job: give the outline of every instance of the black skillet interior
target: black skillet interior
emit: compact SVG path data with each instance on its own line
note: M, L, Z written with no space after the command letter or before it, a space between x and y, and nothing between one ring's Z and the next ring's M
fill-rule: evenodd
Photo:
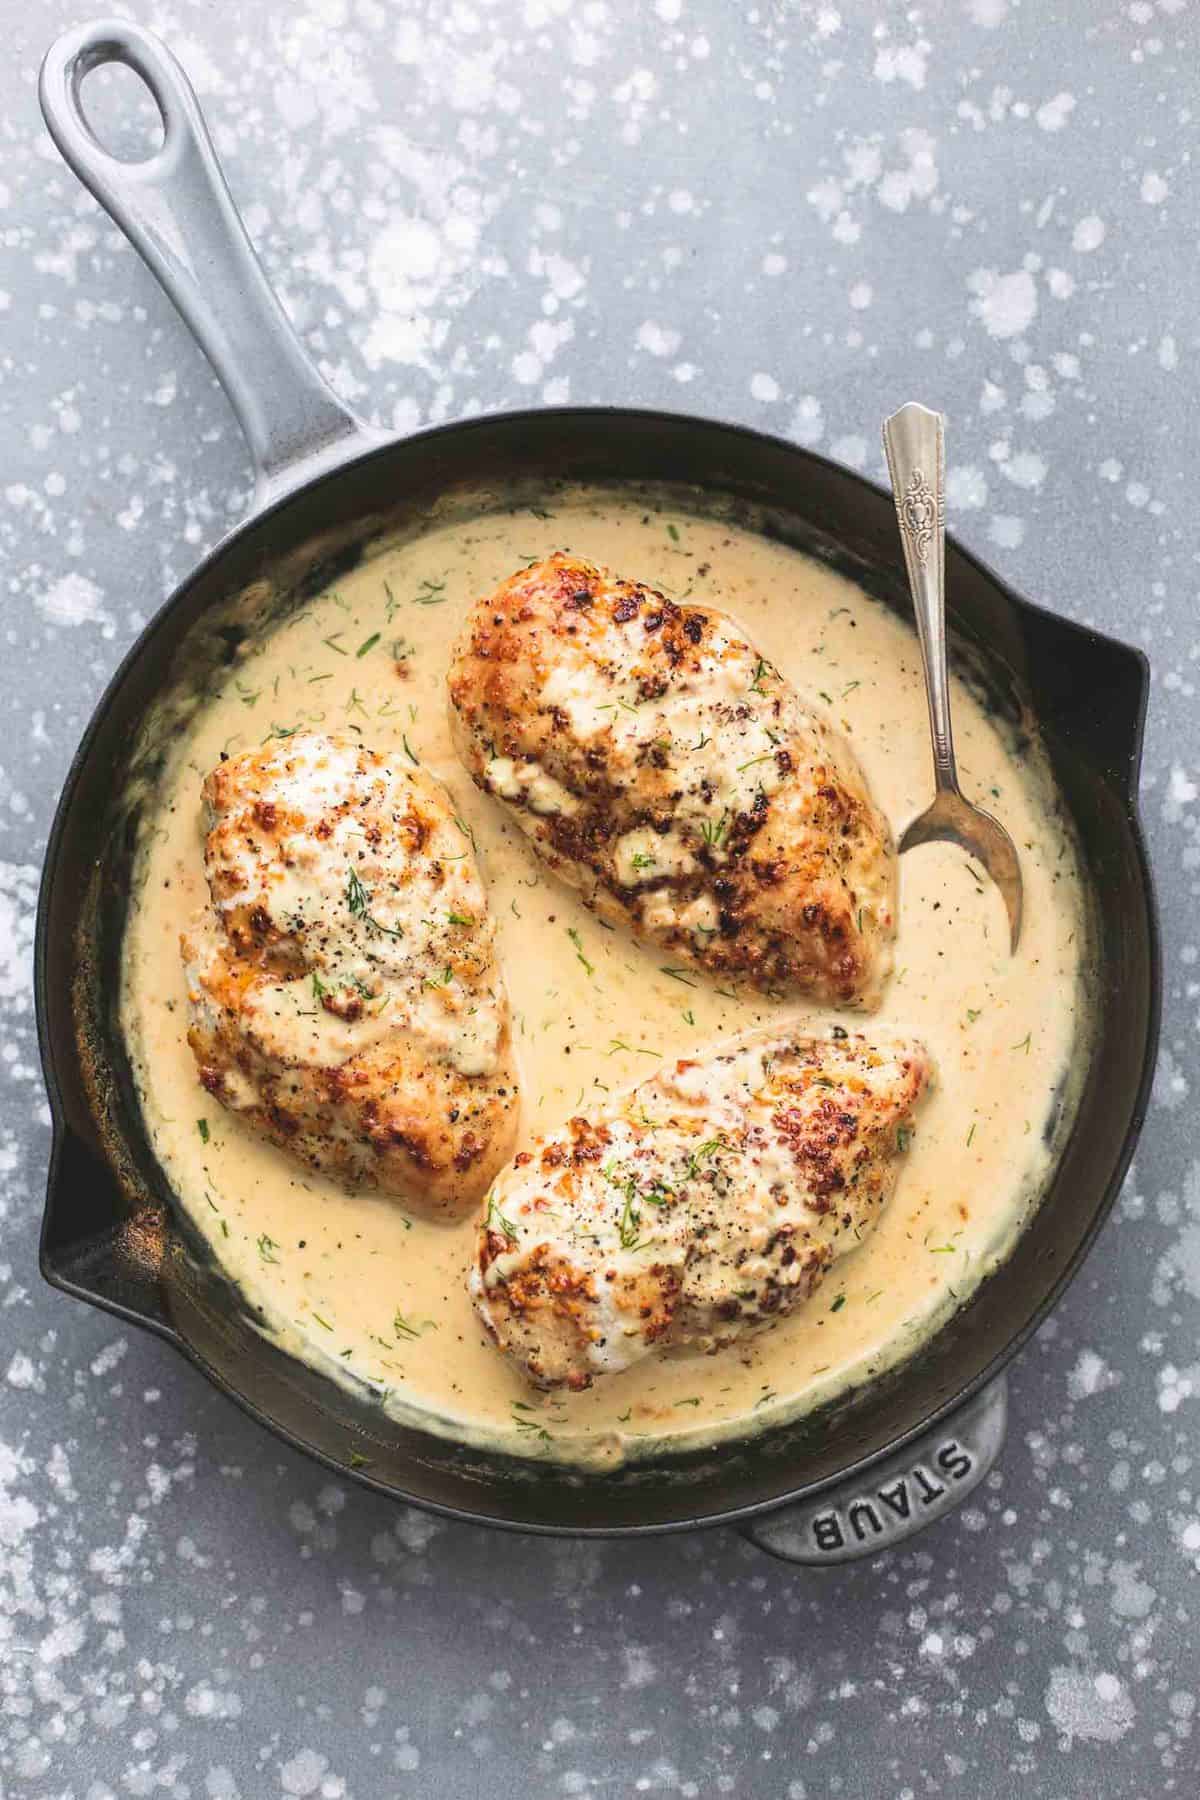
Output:
M259 1337L221 1275L186 1235L143 1133L115 1023L115 997L139 799L152 798L157 752L144 727L178 672L180 643L190 631L185 660L219 669L240 635L228 603L248 590L314 591L356 558L380 525L416 524L455 489L502 505L523 484L612 480L695 484L697 510L726 506L833 563L887 600L902 606L891 498L846 470L774 439L722 425L650 413L573 410L482 419L389 445L277 504L210 557L146 631L109 688L69 777L48 854L35 957L42 1046L58 1126L42 1243L42 1270L53 1283L170 1336L254 1416L292 1442L394 1495L494 1523L538 1529L605 1532L707 1523L808 1493L904 1441L979 1385L1029 1335L1077 1264L1113 1199L1143 1116L1157 1030L1159 976L1153 901L1134 806L1148 673L1139 653L1021 602L964 552L948 547L948 588L953 636L1011 721L1036 717L1081 844L1096 901L1096 1009L1101 1022L1075 1121L1045 1199L1006 1264L915 1359L813 1419L712 1451L591 1475L500 1457L397 1426Z

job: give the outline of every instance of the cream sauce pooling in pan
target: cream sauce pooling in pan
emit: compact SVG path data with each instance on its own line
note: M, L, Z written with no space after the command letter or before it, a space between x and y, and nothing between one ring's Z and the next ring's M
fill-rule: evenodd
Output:
M221 755L302 723L331 730L361 729L364 743L400 760L414 757L447 785L475 835L497 925L524 1085L522 1141L705 1043L804 1010L662 970L662 958L605 929L539 866L518 830L468 780L450 748L444 693L448 651L469 603L525 562L563 548L680 597L687 592L736 616L767 658L847 732L877 801L897 831L927 803L931 780L924 695L915 636L880 604L817 563L753 533L613 496L577 494L540 508L475 518L382 550L248 652L219 698L201 709L180 740L145 848L125 948L123 1019L154 1146L185 1208L281 1345L342 1380L369 1384L392 1414L469 1441L562 1460L602 1463L754 1430L810 1409L908 1355L1009 1250L1048 1169L1047 1131L1082 1055L1083 908L1076 867L1036 754L1017 757L969 690L955 681L956 732L965 788L1005 822L1020 849L1027 896L1022 945L1011 958L1002 901L959 850L935 844L902 858L896 968L875 1021L925 1040L938 1069L894 1197L873 1234L798 1312L736 1352L648 1361L579 1395L535 1395L488 1341L465 1292L475 1222L448 1228L408 1219L394 1202L337 1191L255 1139L201 1089L188 1045L179 932L204 893L199 795L203 776Z

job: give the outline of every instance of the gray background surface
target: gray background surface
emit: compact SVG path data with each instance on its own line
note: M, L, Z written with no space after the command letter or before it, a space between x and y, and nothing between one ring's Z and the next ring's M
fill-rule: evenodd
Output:
M105 677L172 585L247 507L249 466L221 392L145 270L55 157L35 111L36 61L74 6L0 0L0 370L3 736L0 740L0 1788L34 1796L706 1795L773 1796L1196 1796L1200 1515L1200 1184L1191 1087L1199 1076L1195 903L1200 855L1196 249L1200 26L1188 0L947 0L912 6L601 0L257 0L130 9L167 36L192 73L253 236L311 351L350 401L390 428L538 401L629 401L712 413L773 429L877 474L880 416L914 394L950 414L952 528L1034 597L1144 644L1155 667L1143 798L1165 915L1168 1010L1157 1097L1134 1174L1080 1281L1013 1372L1011 1437L1000 1469L962 1512L899 1553L841 1574L790 1572L723 1533L618 1546L509 1539L444 1525L338 1484L246 1422L164 1347L41 1287L34 1258L48 1136L30 1001L30 947L38 865L62 773Z

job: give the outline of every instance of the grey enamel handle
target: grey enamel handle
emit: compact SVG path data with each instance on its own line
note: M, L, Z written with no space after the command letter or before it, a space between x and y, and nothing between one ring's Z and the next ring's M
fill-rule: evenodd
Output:
M911 401L884 422L883 438L923 656L933 748L935 783L939 791L959 792L952 733L945 616L944 416Z
M1002 1374L952 1416L905 1448L877 1462L860 1475L822 1492L817 1498L757 1516L741 1528L755 1545L786 1561L811 1566L835 1565L874 1555L899 1544L953 1510L979 1485L997 1460L1004 1442L1007 1413L1006 1382Z
M262 269L229 192L192 87L175 57L153 34L126 20L94 21L64 33L48 51L40 74L39 99L48 130L66 162L130 239L198 339L234 406L254 460L260 504L381 438L341 402L308 359ZM138 73L158 107L164 131L163 146L143 161L129 164L109 155L95 137L81 105L81 86L89 71L115 61Z

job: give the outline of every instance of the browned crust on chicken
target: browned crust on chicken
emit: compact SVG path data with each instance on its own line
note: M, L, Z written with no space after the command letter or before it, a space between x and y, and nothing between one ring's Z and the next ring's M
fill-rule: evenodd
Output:
M768 1028L686 1060L636 1086L592 1119L574 1118L560 1131L519 1156L494 1182L482 1220L471 1286L480 1315L499 1346L536 1386L580 1388L662 1349L718 1350L793 1310L811 1295L835 1262L867 1236L892 1190L911 1134L911 1120L932 1075L928 1053L916 1041L792 1035Z
M895 870L890 832L845 741L801 699L726 616L701 605L679 602L562 553L515 574L473 609L451 662L449 689L457 749L477 784L505 801L545 862L602 916L718 978L744 980L770 992L801 992L837 1004L874 1003L890 964L895 908Z
M303 732L223 762L205 781L206 866L211 900L180 940L188 972L191 1046L205 1090L298 1162L348 1188L375 1188L434 1218L457 1217L474 1205L512 1149L519 1112L506 997L494 954L493 929L478 871L446 793L421 770L398 770L358 743Z

